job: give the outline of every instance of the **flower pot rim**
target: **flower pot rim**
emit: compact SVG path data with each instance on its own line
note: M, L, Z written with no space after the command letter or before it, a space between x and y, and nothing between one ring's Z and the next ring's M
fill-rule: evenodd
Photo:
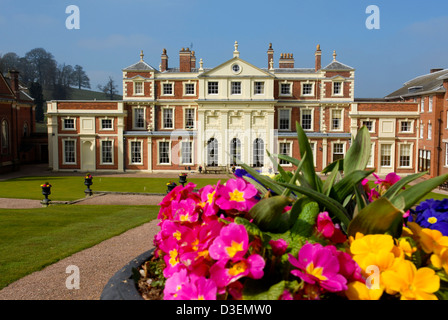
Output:
M137 288L137 284L133 277L136 271L144 262L149 260L152 255L153 255L155 248L154 248L145 252L133 259L124 266L111 277L101 293L100 300L144 300Z

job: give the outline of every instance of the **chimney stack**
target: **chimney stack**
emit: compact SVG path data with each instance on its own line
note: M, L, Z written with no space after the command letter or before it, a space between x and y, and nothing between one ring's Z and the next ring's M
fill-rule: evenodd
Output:
M191 65L191 72L194 69L196 69L196 62L195 51L192 51L191 54L191 59L190 57Z
M179 54L180 64L179 63L180 68L179 72L191 72L191 53L189 49L182 48Z
M17 99L19 98L19 71L12 69L13 70L9 70L9 74L11 82L11 88L13 91Z
M273 63L274 59L274 51L272 47L272 43L269 43L269 48L267 52L268 60L268 69L271 69L271 60Z
M168 58L166 49L164 47L161 57L161 66L160 71L163 72L167 70L168 68Z
M316 49L315 56L315 70L316 72L321 69L321 52L320 45L318 44Z
M294 61L293 54L291 53L283 53L280 55L279 64L279 68L294 68Z

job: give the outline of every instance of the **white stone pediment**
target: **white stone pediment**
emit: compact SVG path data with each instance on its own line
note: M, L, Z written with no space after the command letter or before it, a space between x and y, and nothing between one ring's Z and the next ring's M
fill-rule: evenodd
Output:
M255 77L270 78L274 78L274 76L268 72L265 71L243 60L238 57L234 57L233 59L229 60L218 66L206 72L202 73L199 77L215 77L219 78L238 77Z

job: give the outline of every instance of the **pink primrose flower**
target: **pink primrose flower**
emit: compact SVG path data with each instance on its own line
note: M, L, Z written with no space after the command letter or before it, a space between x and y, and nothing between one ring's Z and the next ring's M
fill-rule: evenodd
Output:
M185 287L189 280L186 269L183 269L178 272L173 273L171 277L170 277L166 280L163 295L164 293L164 300L180 300L182 299L180 295L180 294Z
M216 260L232 260L236 261L242 259L246 253L248 248L249 239L248 234L244 226L233 223L231 223L221 229L219 237L216 238L210 247L209 252L211 257Z
M334 243L342 243L347 240L346 236L345 236L338 225L335 225L330 217L328 212L320 212L317 218L316 228L317 232Z
M300 250L297 258L290 254L289 255L289 261L296 269L291 271L292 274L300 278L307 283L312 284L317 284L330 292L335 292L342 291L347 289L347 279L339 273L340 267L338 258L334 253L330 246L325 247L318 243L314 244L306 243Z
M178 201L174 201L171 203L172 217L174 221L187 222L198 222L199 214L197 208L197 204L192 198L186 198L188 199Z
M217 300L217 287L214 281L201 276L195 279L191 277L179 294L179 297L183 300Z
M277 240L270 240L269 243L271 245L273 252L274 255L276 256L280 256L284 254L285 253L288 246L288 243L283 239L279 239Z
M239 178L233 179L227 181L223 187L219 189L219 197L216 201L216 203L221 209L226 210L234 210L242 212L248 212L258 201L254 198L258 193L257 189L251 184L246 182L244 179Z
M219 180L216 186L207 185L200 190L199 191L201 198L201 204L203 207L203 211L205 216L213 216L217 214L219 210L219 206L216 204L216 200L217 200L219 195L219 191L218 191L222 185L220 185L220 181Z

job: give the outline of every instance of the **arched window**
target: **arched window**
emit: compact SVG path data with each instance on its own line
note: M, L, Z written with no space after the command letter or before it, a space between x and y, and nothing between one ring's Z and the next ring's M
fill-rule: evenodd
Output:
M258 138L254 140L253 149L253 163L254 167L263 167L264 165L264 142L262 139Z
M23 136L26 137L29 135L28 124L26 121L23 126Z
M218 142L215 138L211 138L207 143L207 166L218 166Z
M1 126L1 149L2 153L8 153L9 149L9 126L7 120L3 120Z
M241 160L241 143L239 139L238 138L234 138L231 140L230 147L230 164L233 165L237 165L237 161L235 160Z

